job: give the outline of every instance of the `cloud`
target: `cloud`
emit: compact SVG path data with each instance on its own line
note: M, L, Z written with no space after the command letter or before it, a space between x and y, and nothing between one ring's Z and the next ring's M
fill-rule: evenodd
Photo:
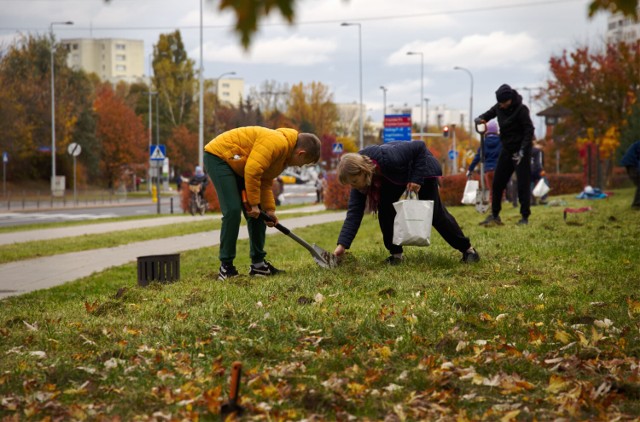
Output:
M257 40L251 47L251 52L245 53L237 44L229 44L225 46L218 46L213 42L205 43L204 50L205 60L217 62L230 63L275 64L298 66L309 66L329 62L331 55L337 48L336 40L326 39L316 39L295 35ZM193 57L198 53L194 51L189 54Z
M526 33L508 34L498 30L487 35L472 35L464 37L458 41L452 38L448 37L429 42L420 42L416 41L406 44L391 54L386 61L388 65L403 65L414 64L417 60L416 56L407 56L408 51L422 52L424 56L424 64L436 69L449 69L457 65L474 67L475 69L497 67L508 67L516 65L520 65L524 62L534 60L541 50L540 43Z

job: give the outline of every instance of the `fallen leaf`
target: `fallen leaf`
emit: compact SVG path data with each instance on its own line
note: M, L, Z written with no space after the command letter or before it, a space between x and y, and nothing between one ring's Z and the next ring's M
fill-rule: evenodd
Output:
M550 393L554 394L567 389L570 385L565 378L555 375L551 375L549 380L549 384L546 390Z
M563 343L564 344L566 344L570 342L570 334L565 331L561 330L556 330L554 336L555 339Z

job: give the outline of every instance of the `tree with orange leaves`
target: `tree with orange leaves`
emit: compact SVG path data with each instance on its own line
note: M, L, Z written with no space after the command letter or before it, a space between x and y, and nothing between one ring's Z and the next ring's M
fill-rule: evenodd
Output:
M96 138L101 148L100 154L101 158L100 162L102 174L109 188L113 188L115 183L126 170L131 168L135 165L146 162L148 137L141 119L125 102L122 98L117 97L110 85L104 84L98 88L97 94L94 103L94 110L97 116L96 133Z

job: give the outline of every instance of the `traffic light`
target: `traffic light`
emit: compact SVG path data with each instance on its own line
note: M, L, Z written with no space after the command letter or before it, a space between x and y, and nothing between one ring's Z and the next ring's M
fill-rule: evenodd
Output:
M448 138L449 136L449 128L448 126L444 126L443 129L443 137Z

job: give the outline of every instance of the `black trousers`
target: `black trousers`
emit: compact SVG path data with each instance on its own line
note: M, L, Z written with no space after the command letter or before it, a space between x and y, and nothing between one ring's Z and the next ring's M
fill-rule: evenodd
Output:
M503 193L514 171L517 177L518 197L520 204L520 213L523 218L528 218L530 214L530 151L526 152L517 167L512 159L512 154L503 149L499 156L492 186L493 195L492 200L492 213L495 217L499 216L501 209L501 201Z
M417 197L421 200L434 200L434 212L432 225L450 246L462 252L466 251L471 245L469 238L465 237L455 218L450 214L440 200L438 183L436 178L429 178L424 181ZM396 213L393 203L398 201L406 189L406 185L396 185L384 180L381 187L380 200L378 208L378 218L384 244L391 254L402 253L404 247L393 244L393 229Z

